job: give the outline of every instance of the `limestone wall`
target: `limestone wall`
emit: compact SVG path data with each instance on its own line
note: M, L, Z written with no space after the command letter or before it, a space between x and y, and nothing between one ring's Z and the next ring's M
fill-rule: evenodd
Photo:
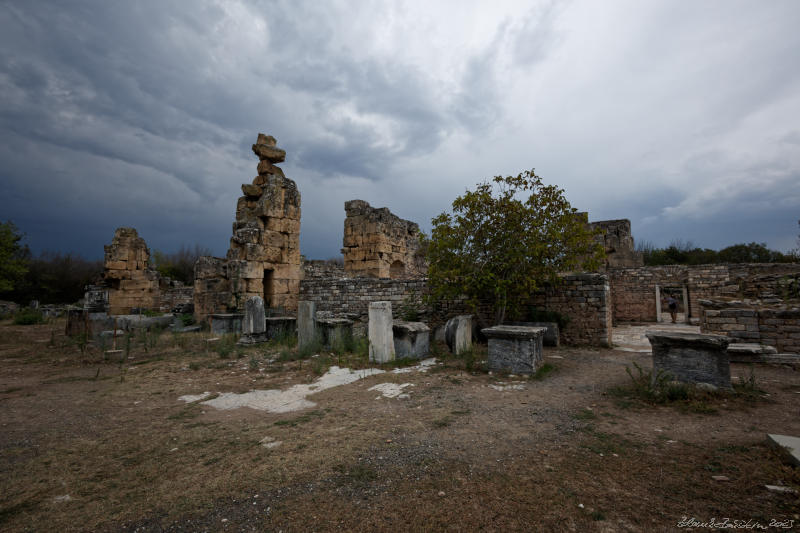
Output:
M145 242L134 228L121 227L117 229L110 245L104 246L104 281L108 288L108 314L113 315L129 314L133 308L156 310L160 308L159 276L157 272L149 268L150 252Z
M242 184L243 196L238 199L230 246L226 258L204 258L195 265L195 315L198 320L203 320L210 314L218 312L243 311L246 300L252 296L262 297L267 308L284 310L291 313L296 310L301 274L301 262L299 245L301 197L295 182L285 177L283 170L274 165L285 160L285 151L276 147L276 139L260 133L252 151L259 157L258 174L251 184Z
M356 320L366 321L370 301L392 301L394 317L399 317L404 303L417 302L414 307L419 311L419 320L424 321L433 329L445 323L450 317L471 312L463 300L444 300L429 308L422 304L422 298L427 290L427 278L401 280L360 278L306 278L300 284L300 299L316 302L318 311L339 315L346 315ZM610 344L611 336L610 290L607 277L602 274L577 274L565 276L563 285L536 296L531 303L569 316L571 320L561 334L562 341L568 344L579 344L606 346ZM481 305L478 312L485 324L492 325L491 311L488 305Z
M701 331L705 333L713 333L730 336L736 342L758 343L773 346L781 353L800 353L800 307L773 308L756 305L747 305L741 301L733 302L703 301L702 303Z
M402 279L423 276L426 270L423 257L419 253L419 228L416 223L401 219L390 212L388 208L374 208L362 200L353 200L345 203L346 214L343 241L344 269L347 276L358 277Z
M700 318L701 310L698 300L728 297L772 299L800 296L800 264L785 263L781 264L733 264L650 266L634 268L612 268L607 272L610 278L613 304L613 317L616 322L639 321L656 321L655 287L686 287L689 295L690 317Z
M602 234L597 236L597 241L603 243L606 255L604 264L606 268L635 267L643 266L643 257L641 253L636 251L634 246L634 242L631 230L631 222L627 219L619 219L615 220L596 221L589 224L592 229L601 228Z

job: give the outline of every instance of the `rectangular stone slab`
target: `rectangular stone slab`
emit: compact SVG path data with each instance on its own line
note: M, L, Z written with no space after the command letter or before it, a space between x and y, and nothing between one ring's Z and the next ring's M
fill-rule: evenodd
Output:
M800 466L800 438L796 437L776 434L767 434L767 443L776 448L782 453L784 454L785 458L795 466Z
M667 374L677 381L694 384L705 383L716 387L730 389L730 361L727 348L731 340L726 336L688 333L650 331L645 333L652 346L653 383L660 374Z

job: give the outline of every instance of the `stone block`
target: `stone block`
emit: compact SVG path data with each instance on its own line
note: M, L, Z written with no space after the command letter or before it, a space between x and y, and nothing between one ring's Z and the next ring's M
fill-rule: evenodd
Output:
M349 338L353 337L353 328L354 322L346 318L330 318L328 319L322 319L317 321L317 329L320 339L324 346L330 349L334 349L338 347L343 347Z
M216 335L222 335L230 333L240 334L241 332L243 314L225 313L220 313L210 315L210 328L212 333Z
M484 328L481 332L488 340L488 366L490 370L524 374L530 374L535 372L543 362L543 338L546 331L546 327L535 327L504 325L499 325L489 328Z
M298 341L298 348L301 349L308 345L312 344L317 338L316 329L316 303L312 301L298 301L297 321Z
M258 296L252 296L246 301L245 308L245 314L242 326L242 330L243 334L261 334L266 332L266 327L264 302L262 298Z
M652 345L653 371L653 381L661 374L668 374L675 380L692 384L705 383L721 388L731 389L730 376L730 362L727 348L730 343L730 338L719 335L708 335L685 333L647 332L646 335Z
M472 345L472 315L460 315L449 319L445 327L445 340L451 352L457 356L471 349Z
M391 361L395 359L395 352L393 338L393 328L392 309L391 302L385 301L378 301L376 302L370 302L368 313L369 320L368 327L369 351L369 359L371 362L382 363Z
M395 353L397 358L413 358L420 359L425 358L429 354L430 336L430 329L425 323L419 322L411 322L395 320L393 324L393 330Z

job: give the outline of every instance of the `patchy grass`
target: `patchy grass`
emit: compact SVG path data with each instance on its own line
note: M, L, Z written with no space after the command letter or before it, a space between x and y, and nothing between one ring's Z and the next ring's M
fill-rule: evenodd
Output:
M553 372L556 368L555 366L549 363L545 363L537 369L535 373L531 374L530 379L533 380L543 380Z
M705 414L718 414L720 407L731 408L738 407L745 408L757 402L770 401L757 385L753 374L747 379L733 385L733 391L707 389L689 384L672 381L669 374L659 373L653 378L651 371L646 372L634 361L634 371L626 367L630 382L626 385L610 387L605 394L615 399L616 406L623 409L659 405L671 406L682 412Z

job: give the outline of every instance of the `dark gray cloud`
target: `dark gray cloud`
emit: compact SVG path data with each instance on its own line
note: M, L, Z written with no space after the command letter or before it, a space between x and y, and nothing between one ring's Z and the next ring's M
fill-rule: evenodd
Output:
M702 240L701 245L720 246L749 239L790 246L797 228L783 228L800 203L797 117L800 113L800 35L794 28L800 9L794 2L682 4L659 2L645 4L525 2L491 5L401 4L292 1L86 2L0 2L0 218L13 220L26 231L33 249L73 250L97 258L117 226L134 225L153 248L169 250L198 241L222 255L227 245L239 184L252 180L256 162L249 149L258 131L274 134L288 154L284 168L303 193L302 251L309 257L333 257L341 247L342 201L358 197L418 220L423 227L467 187L493 175L536 167L548 181L564 186L572 203L595 218L632 218L636 237L665 244L673 238Z

